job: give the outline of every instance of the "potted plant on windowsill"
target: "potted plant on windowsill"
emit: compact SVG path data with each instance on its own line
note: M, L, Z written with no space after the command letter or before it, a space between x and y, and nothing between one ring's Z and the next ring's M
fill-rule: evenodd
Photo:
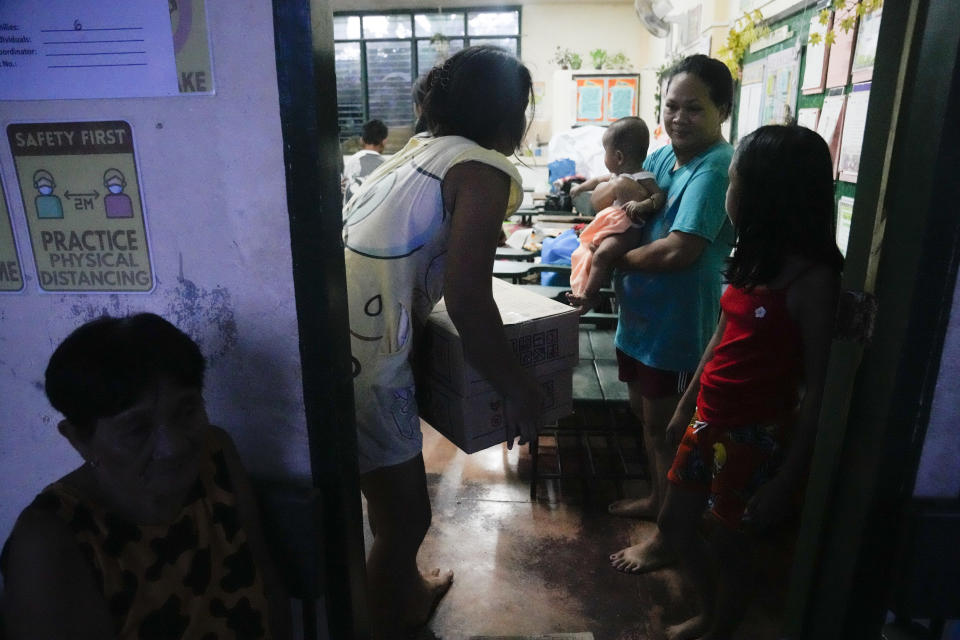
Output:
M571 51L571 50L557 46L554 55L551 59L551 61L559 65L561 69L566 70L568 69L579 70L582 64L582 59L580 55Z
M598 48L593 50L589 52L591 58L595 69L599 70L603 68L603 66L607 60L608 55L606 51Z
M630 62L626 55L622 52L618 52L606 59L606 65L609 69L620 70L628 70L631 66Z

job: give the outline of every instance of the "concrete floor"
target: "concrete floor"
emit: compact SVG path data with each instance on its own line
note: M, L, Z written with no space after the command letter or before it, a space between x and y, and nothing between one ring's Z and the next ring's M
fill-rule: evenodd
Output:
M543 481L536 503L531 501L529 489L530 459L526 446L508 451L504 445L467 456L424 423L424 453L434 521L419 554L420 569L451 568L455 573L454 585L439 606L428 628L417 637L425 639L464 640L485 637L528 637L573 638L577 640L660 640L665 627L692 616L688 592L676 572L670 569L639 576L618 573L608 564L608 554L651 535L654 524L613 517L606 513L606 504L617 497L613 481L598 481L586 491L578 480ZM784 552L778 551L779 560L763 564L772 575L764 575L763 597L752 606L739 637L760 640L777 638L778 614L789 564ZM628 495L640 495L644 488L640 480L625 488ZM551 466L550 448L542 446L544 468Z

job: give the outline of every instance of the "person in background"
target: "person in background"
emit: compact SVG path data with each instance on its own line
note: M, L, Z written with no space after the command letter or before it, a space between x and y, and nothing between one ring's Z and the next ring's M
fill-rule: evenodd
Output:
M641 246L626 253L613 277L620 315L615 340L621 380L627 383L631 409L641 421L645 447L650 462L651 492L646 498L616 501L609 507L611 514L655 520L664 497L667 471L675 453L665 441L666 428L714 330L718 318L722 268L733 244L733 231L723 206L733 148L722 138L721 124L730 114L733 92L732 76L723 62L701 55L684 58L668 71L662 119L672 144L649 154L643 167L655 174L657 184L667 193L667 205L642 229ZM658 532L651 539L611 554L610 561L617 570L633 573L653 570L677 560Z
M420 572L416 556L431 522L414 373L416 344L428 316L441 296L461 338L466 359L502 395L504 438L510 446L519 434L521 443L537 436L542 393L535 378L519 363L507 339L492 292L491 274L502 220L517 209L522 199L522 178L505 156L516 151L526 132L525 112L533 89L528 68L505 50L489 46L465 47L429 72L423 114L430 136L415 136L363 185L346 207L342 232L347 283L361 490L366 498L373 541L366 563L374 636L391 639L425 624L453 581L453 572Z
M290 638L289 605L267 551L251 486L229 435L208 423L202 393L205 362L195 342L168 322L155 314L143 313L123 318L102 317L77 328L55 350L46 369L45 391L52 405L65 416L57 428L84 460L82 465L45 488L20 515L0 557L5 585L3 608L7 639L34 638Z
M649 140L649 132L643 120L637 117L624 117L611 124L604 133L602 140L605 152L604 163L611 174L594 178L572 188L571 197L588 190L594 191L590 202L599 213L579 235L580 245L571 256L571 291L566 298L582 315L597 305L601 287L609 280L614 264L628 251L639 245L641 228L665 203L666 196L658 187L652 173L642 170Z
M843 259L835 241L832 158L824 140L814 132L798 126L764 126L742 139L730 167L726 209L739 237L724 274L729 283L722 297L720 322L667 428L668 443L680 446L668 475L669 483L658 523L664 539L680 558L680 565L701 599L701 614L668 631L671 639L729 638L739 625L749 598L753 557L749 533L777 524L792 508L803 485L815 438L839 290ZM698 533L705 508L719 524L709 544Z
M385 141L388 136L388 127L380 120L374 119L365 123L362 128L362 149L353 155L345 164L343 178L345 202L349 202L365 178L369 175L384 162L383 154L385 147Z

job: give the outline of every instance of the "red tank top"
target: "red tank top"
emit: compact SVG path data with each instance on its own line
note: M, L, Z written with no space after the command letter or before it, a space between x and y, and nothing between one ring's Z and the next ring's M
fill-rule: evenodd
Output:
M802 346L799 328L788 313L786 302L787 286L777 289L755 289L749 292L729 285L721 298L721 307L726 316L726 326L720 341L701 375L697 405L703 420L711 424L730 427L780 419L795 408L798 401L798 391L802 370Z

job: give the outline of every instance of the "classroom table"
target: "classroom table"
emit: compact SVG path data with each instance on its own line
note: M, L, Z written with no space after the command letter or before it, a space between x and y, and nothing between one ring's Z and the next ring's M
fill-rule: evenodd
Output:
M493 275L503 279L509 279L514 284L519 284L523 276L529 273L534 264L531 262L511 260L494 260Z
M500 260L511 260L532 262L536 257L540 255L540 251L538 250L533 251L521 248L517 248L506 246L498 247L496 251L496 258Z
M576 223L579 222L588 222L592 220L594 216L582 215L578 213L567 211L558 211L533 208L520 209L513 215L519 217L519 223L525 226L529 226L539 221L563 221Z
M563 213L565 214L548 213L545 213L534 216L533 223L549 222L554 223L571 223L569 224L590 223L594 218L594 216L585 216L577 214Z
M565 293L570 291L570 286L560 286L529 284L522 284L525 290L553 300L566 303L566 298Z

